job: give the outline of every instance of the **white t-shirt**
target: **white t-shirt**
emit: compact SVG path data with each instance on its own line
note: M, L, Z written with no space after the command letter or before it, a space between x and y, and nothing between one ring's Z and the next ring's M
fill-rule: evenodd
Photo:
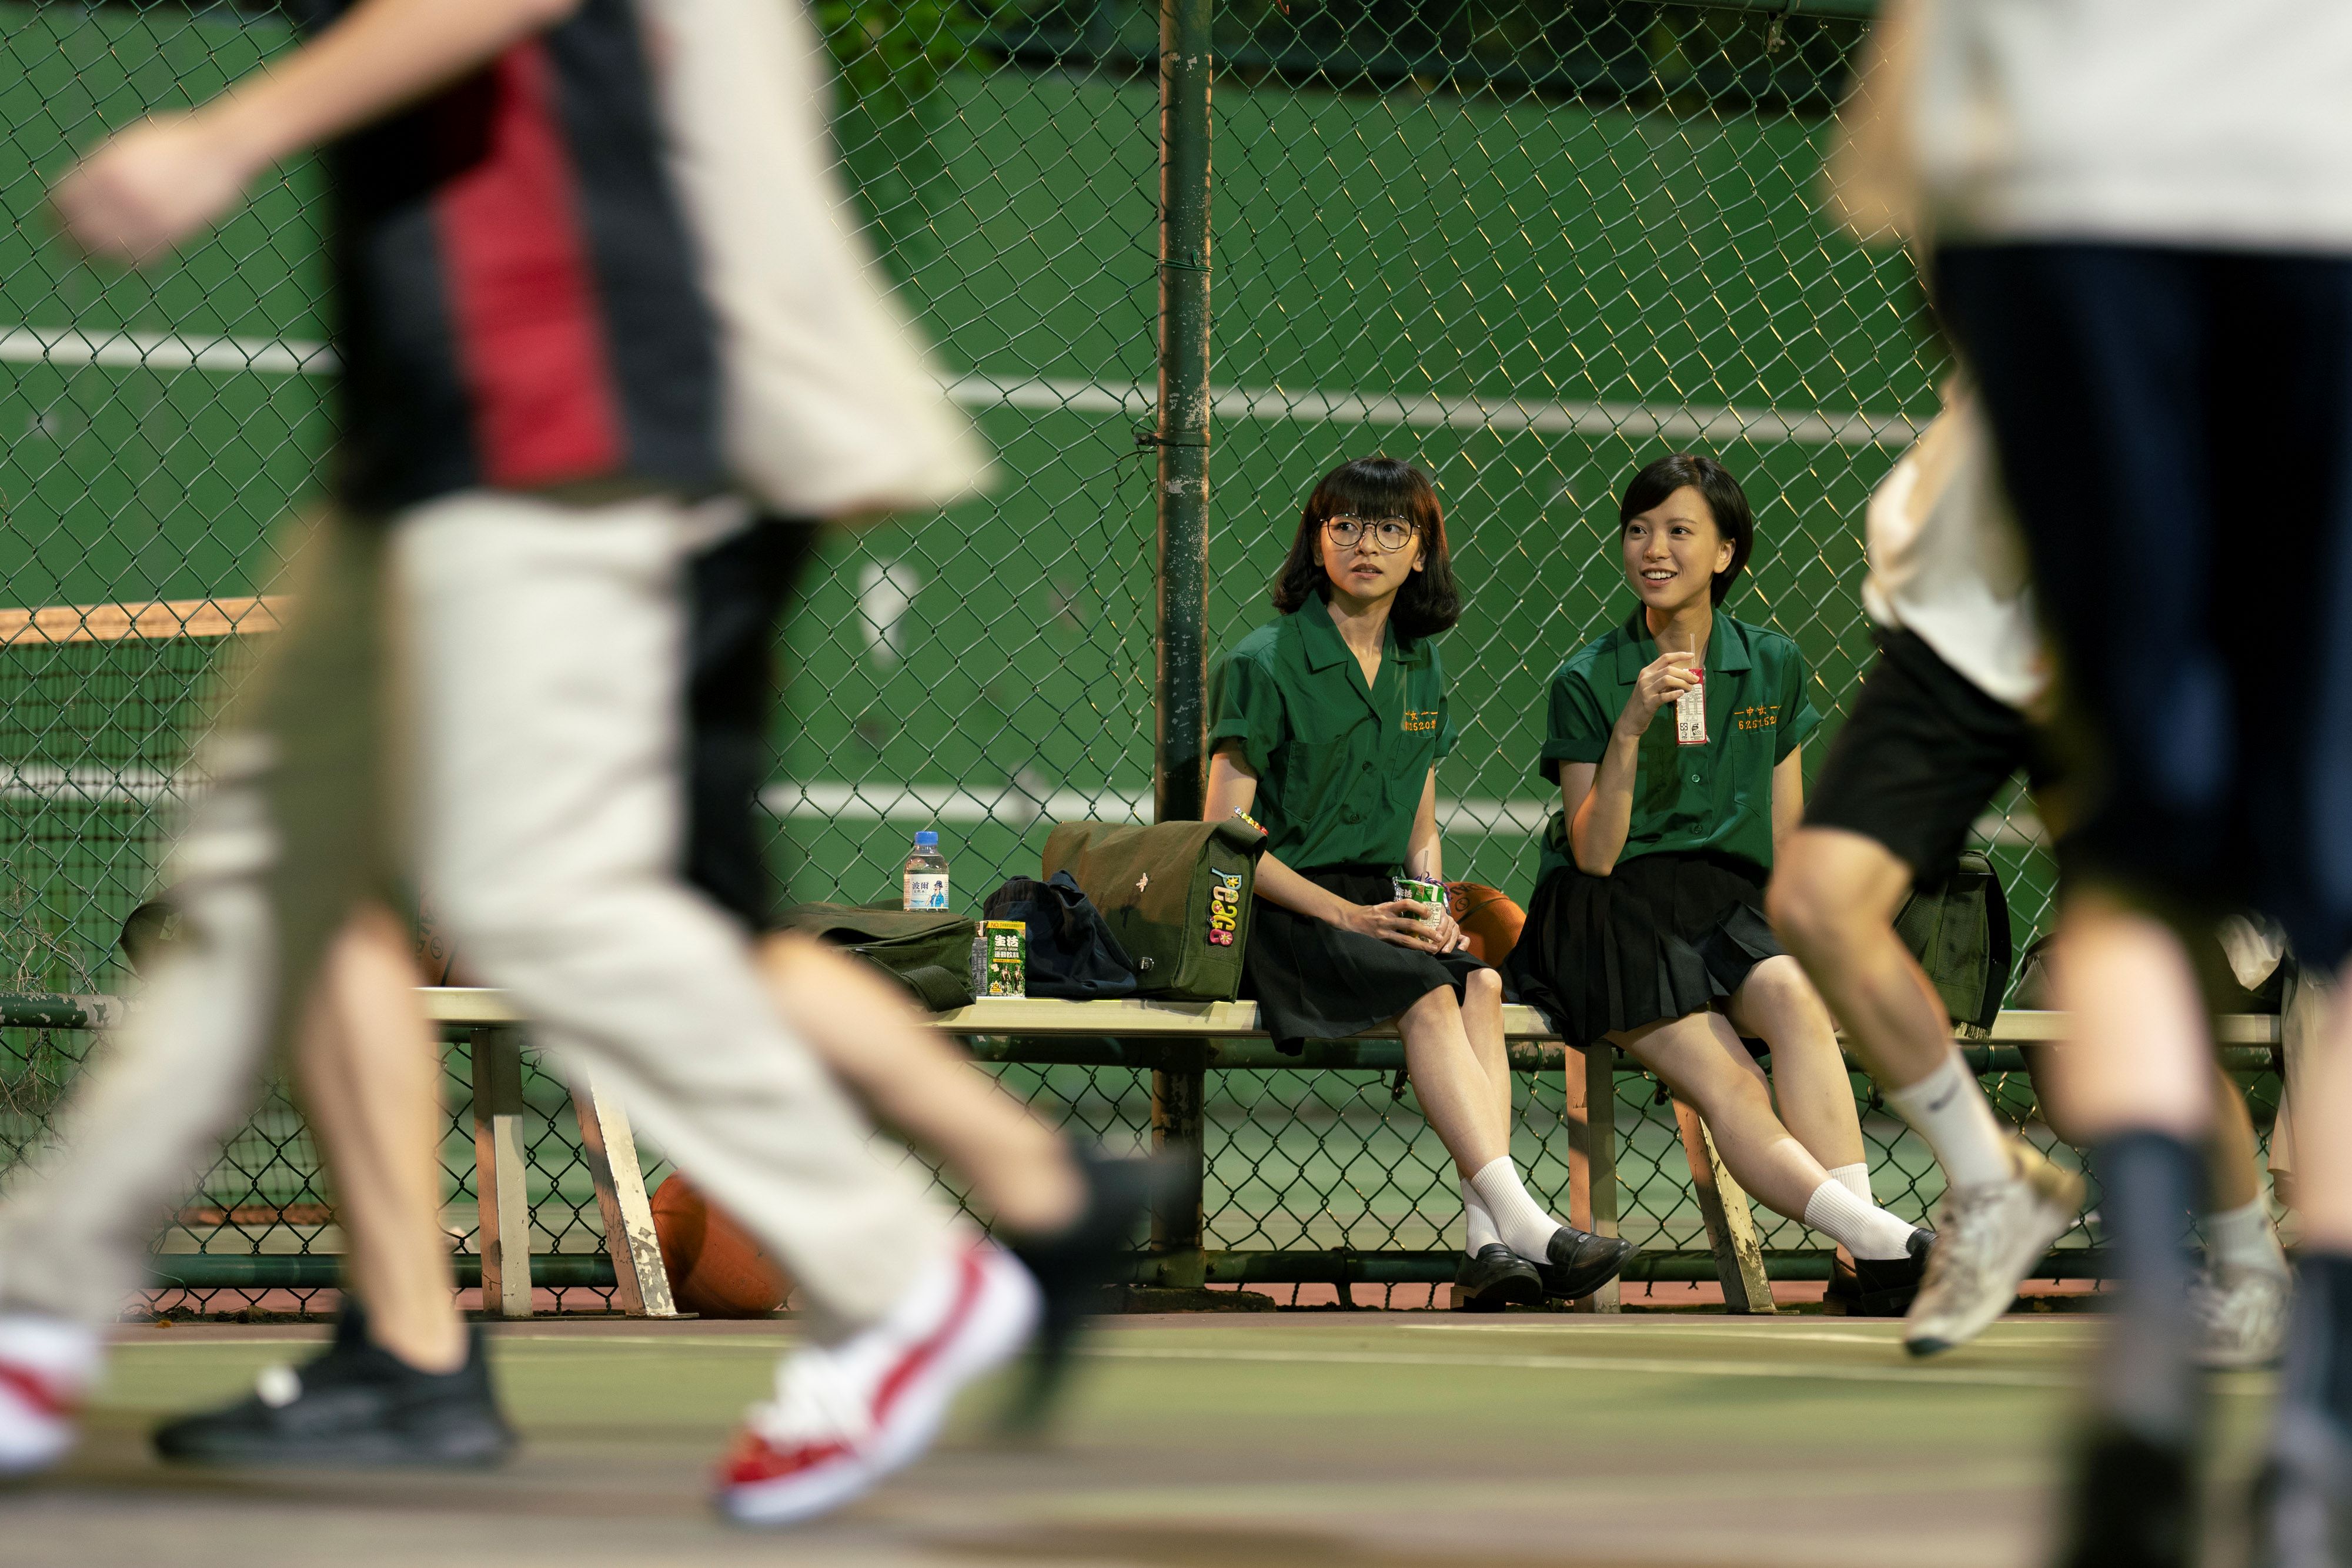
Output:
M2024 549L2000 486L1989 434L1971 393L1957 389L1948 393L1946 406L1874 491L1867 506L1865 532L1870 574L1864 587L1864 605L1876 622L1911 631L1970 683L2002 703L2023 710L2048 687L2049 669Z
M2345 0L1925 0L1907 123L1927 217L1938 239L2079 237L2231 248L2352 251L2352 4Z

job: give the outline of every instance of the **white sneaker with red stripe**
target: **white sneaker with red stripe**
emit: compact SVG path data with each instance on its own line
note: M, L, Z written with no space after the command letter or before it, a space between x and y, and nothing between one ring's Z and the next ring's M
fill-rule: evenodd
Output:
M77 1415L82 1398L98 1376L102 1353L99 1334L83 1325L45 1316L0 1314L0 1476L29 1474L55 1465L72 1447L78 1436Z
M753 1408L719 1471L717 1501L733 1519L748 1523L785 1525L837 1508L920 1455L931 1443L956 1394L971 1381L1006 1362L1027 1342L1040 1317L1040 1292L1029 1271L1003 1249L984 1240L963 1245L926 1273L879 1323L832 1346L805 1348L786 1358L779 1368L777 1398Z

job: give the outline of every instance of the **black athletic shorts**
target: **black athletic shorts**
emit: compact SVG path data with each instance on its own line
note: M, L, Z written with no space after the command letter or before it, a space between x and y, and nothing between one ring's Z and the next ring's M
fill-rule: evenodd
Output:
M774 649L782 617L822 533L821 525L793 519L761 518L697 558L689 571L686 879L757 934L776 925L778 883L768 861L769 832L756 798L771 775L773 758L772 727L776 700Z
M2019 711L1982 692L1912 632L1896 629L1879 632L1880 656L1867 674L1845 724L1833 742L1806 802L1805 826L1840 829L1870 837L1901 859L1923 885L1939 881L1952 869L1974 823L2013 774L2023 768L2036 786L2047 781L2049 772L2032 727Z
M2198 250L2084 241L1945 247L1934 260L1936 305L1975 373L2074 707L2095 768L2068 839L2069 870L2165 904L2216 912L2252 906L2280 922L2305 966L2332 970L2352 947L2352 257L2320 251ZM2293 545L2279 552L2248 521L2256 507L2263 518L2291 518Z

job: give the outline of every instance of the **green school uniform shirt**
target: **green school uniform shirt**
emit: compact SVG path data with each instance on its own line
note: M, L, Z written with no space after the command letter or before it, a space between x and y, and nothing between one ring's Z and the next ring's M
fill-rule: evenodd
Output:
M1738 856L1768 871L1772 862L1771 772L1821 725L1821 716L1809 701L1803 657L1791 638L1738 621L1717 610L1704 660L1707 744L1679 746L1671 708L1662 708L1640 743L1628 835L1619 862L1650 852L1706 851ZM1537 772L1556 792L1563 762L1599 763L1614 725L1633 695L1637 676L1660 653L1639 606L1624 623L1570 656L1550 679L1547 736ZM1564 811L1555 810L1543 837L1538 880L1572 862Z
M1386 631L1377 679L1369 686L1320 598L1246 635L1220 660L1212 675L1210 747L1234 742L1259 781L1251 812L1268 831L1267 851L1296 870L1346 864L1401 866L1429 770L1454 742L1437 650L1426 637L1401 643L1392 625Z

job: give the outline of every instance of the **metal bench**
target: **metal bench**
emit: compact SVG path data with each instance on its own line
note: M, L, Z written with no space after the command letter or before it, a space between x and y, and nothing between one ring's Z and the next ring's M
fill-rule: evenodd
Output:
M1152 1071L1152 1144L1192 1173L1153 1217L1150 1248L1137 1274L1139 1282L1186 1289L1223 1283L1443 1283L1452 1277L1454 1256L1213 1251L1205 1248L1201 1194L1205 1166L1205 1076L1210 1071L1402 1070L1404 1050L1392 1026L1341 1040L1313 1041L1297 1057L1276 1051L1251 1002L987 1000L935 1018L935 1028L964 1040L979 1061L1007 1063L1122 1066ZM526 1316L530 1307L528 1249L506 1257L498 1239L528 1233L522 1194L517 1016L497 991L436 988L421 993L431 1019L471 1030L485 1309ZM1506 1042L1516 1071L1562 1073L1570 1133L1570 1220L1602 1236L1619 1232L1614 1113L1593 1118L1591 1108L1616 1105L1616 1050L1569 1050L1531 1007L1505 1008ZM621 1305L632 1314L673 1315L629 1126L621 1109L592 1086L573 1093L583 1144L601 1207ZM1725 1168L1699 1116L1677 1101L1676 1121L1728 1312L1767 1313L1774 1310L1758 1230L1747 1197ZM1959 1040L1973 1071L2023 1071L2021 1047L2063 1040L2065 1014L2019 1009L2001 1012L1991 1030ZM2268 1066L2281 1034L2276 1016L2245 1015L2221 1019L2218 1033L2229 1066ZM1613 1281L1578 1309L1614 1312L1620 1291Z
M1151 1248L1139 1262L1137 1281L1184 1288L1225 1283L1445 1283L1456 1262L1452 1252L1376 1254L1216 1250L1206 1249L1201 1203L1206 1074L1213 1071L1401 1071L1403 1049L1392 1027L1341 1040L1311 1041L1297 1057L1276 1052L1249 1002L986 1000L935 1019L935 1028L966 1040L977 1059L986 1062L1121 1066L1152 1072L1152 1143L1193 1173L1152 1218ZM419 993L428 1018L470 1042L481 1271L485 1310L509 1317L530 1315L532 1267L521 1134L520 1015L495 990L436 987ZM631 1126L622 1108L593 1082L572 1090L584 1157L596 1191L618 1306L633 1315L675 1316ZM1570 1219L1602 1235L1618 1230L1617 1134L1613 1113L1593 1118L1591 1108L1616 1105L1617 1051L1568 1050L1529 1008L1504 1009L1509 1061L1519 1072L1561 1072L1570 1128ZM1765 1262L1748 1201L1723 1167L1698 1117L1677 1104L1677 1126L1709 1239L1712 1265L1731 1312L1771 1312ZM0 1027L100 1030L121 1020L125 1003L110 996L0 995ZM2022 1071L2022 1047L2064 1040L2064 1014L2009 1009L1990 1030L1958 1041L1977 1072ZM2274 1067L2281 1035L2278 1017L2240 1014L2219 1020L2224 1066L2240 1070ZM205 1285L289 1283L268 1270L298 1264L302 1285L332 1283L333 1259L209 1259ZM1612 1312L1619 1294L1613 1283L1579 1307Z

